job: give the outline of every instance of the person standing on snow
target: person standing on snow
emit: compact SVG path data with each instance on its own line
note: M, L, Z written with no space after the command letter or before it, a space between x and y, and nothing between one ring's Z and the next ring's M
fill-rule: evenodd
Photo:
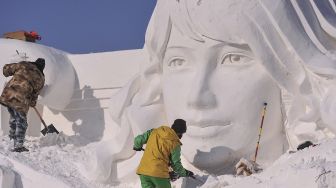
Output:
M169 164L177 174L182 177L193 177L194 173L186 169L182 166L180 157L181 155L181 144L180 140L186 131L186 122L182 119L176 119L171 127L164 126L146 131L144 134L135 137L133 149L136 151L141 151L144 144L146 144L146 150L145 150L139 166L136 173L140 176L141 184L142 188L153 188L157 187L164 188L171 188L169 170Z
M0 104L6 106L10 115L9 124L10 126L9 137L14 140L14 147L12 151L17 152L29 151L23 146L26 130L28 126L27 121L27 114L30 107L35 107L37 100L39 94L44 85L45 81L45 77L43 72L45 65L45 60L42 58L38 58L35 62L23 61L18 63L6 64L3 68L3 75L6 77L12 76L11 80L6 84L0 97Z

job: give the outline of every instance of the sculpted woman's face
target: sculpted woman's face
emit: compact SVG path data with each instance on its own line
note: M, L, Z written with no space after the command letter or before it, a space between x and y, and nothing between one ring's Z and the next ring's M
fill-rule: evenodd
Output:
M162 66L163 68L162 84L164 103L168 119L171 123L175 118L182 118L186 120L188 126L187 131L182 140L183 146L182 152L185 157L197 167L215 171L218 165L227 164L231 159L251 151L251 148L255 149L261 117L260 113L264 102L269 102L270 112L274 108L279 108L279 88L271 79L261 66L257 63L247 45L230 44L213 40L208 38L204 38L205 42L201 42L193 40L184 36L178 31L173 29L169 41Z

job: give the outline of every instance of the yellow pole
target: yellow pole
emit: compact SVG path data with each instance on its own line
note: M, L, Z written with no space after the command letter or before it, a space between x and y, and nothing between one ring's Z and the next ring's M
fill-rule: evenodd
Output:
M256 148L253 162L257 163L256 162L256 160L259 147L260 140L263 126L264 119L266 112L267 103L264 103L264 107L262 113L262 117L261 124L260 126L258 139Z

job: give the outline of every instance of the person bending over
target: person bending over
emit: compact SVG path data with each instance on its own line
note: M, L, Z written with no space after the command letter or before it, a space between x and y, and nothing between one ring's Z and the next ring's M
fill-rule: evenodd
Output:
M136 172L140 177L141 183L142 188L171 188L169 172L169 165L180 177L193 177L194 173L186 169L182 166L180 157L181 155L181 144L180 140L186 131L186 122L182 119L176 119L172 125L171 128L167 126L163 126L153 129L148 130L144 134L136 136L134 140L134 144L133 149L137 151L144 150L144 153L139 166ZM142 148L145 143L146 145L145 150Z
M38 58L35 62L23 61L16 63L8 64L4 65L3 70L3 75L6 77L12 76L9 82L6 84L0 97L0 104L6 106L10 115L9 124L10 126L9 137L14 140L14 147L12 151L17 152L29 151L23 146L26 130L28 126L27 121L27 114L30 107L35 107L37 100L39 94L44 85L45 81L45 77L43 72L45 65L45 60L42 58Z

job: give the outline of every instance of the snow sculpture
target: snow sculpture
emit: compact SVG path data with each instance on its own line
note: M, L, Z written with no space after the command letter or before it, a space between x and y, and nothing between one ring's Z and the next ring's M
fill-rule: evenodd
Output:
M10 162L6 161L2 159L4 161L0 161L0 183L1 187L7 188L8 187L16 187L15 184L15 179L16 173L10 168L11 166Z
M8 39L0 39L0 64L1 70L4 65L10 63L16 63L23 60L34 61L40 57L44 58L46 61L46 65L44 72L46 80L45 85L39 97L38 104L38 108L40 112L43 112L43 105L47 106L55 110L62 111L69 103L74 92L76 80L76 74L71 62L68 58L68 54L59 50L34 43L30 43L23 41ZM28 126L27 135L32 136L40 136L41 124L34 111L30 111L28 114L28 123L31 125L40 125L40 126ZM8 122L9 118L9 114L5 107L1 106L0 117L1 123L0 134L6 134L9 130ZM3 86L11 77L6 78L2 75L0 78L0 85Z
M156 7L147 30L145 47L150 55L149 63L143 65L141 73L127 84L119 93L112 98L110 109L111 115L120 127L117 137L97 148L97 160L90 178L105 181L121 180L128 175L133 175L141 154L132 152L133 136L163 124L170 125L175 118L184 118L188 125L187 133L182 140L183 144L182 153L189 163L202 170L217 174L228 173L240 157L250 158L254 151L260 122L260 113L264 102L268 103L267 111L258 159L261 164L266 165L274 160L287 149L287 141L294 149L302 140L310 139L315 142L332 135L336 131L334 114L336 110L335 101L335 56L336 40L335 5L334 1L258 0L178 0L174 1L158 0ZM306 132L308 126L312 130Z
M64 109L69 102L72 96L76 79L75 78L75 73L74 69L65 52L52 48L43 46L38 44L28 43L21 41L16 40L0 39L1 60L0 58L1 68L5 64L12 63L16 63L23 60L31 61L35 61L37 58L41 57L46 60L46 66L44 72L46 77L46 81L45 86L42 91L38 103L45 105L54 109L60 110ZM1 77L0 84L3 85L6 80L2 75Z

